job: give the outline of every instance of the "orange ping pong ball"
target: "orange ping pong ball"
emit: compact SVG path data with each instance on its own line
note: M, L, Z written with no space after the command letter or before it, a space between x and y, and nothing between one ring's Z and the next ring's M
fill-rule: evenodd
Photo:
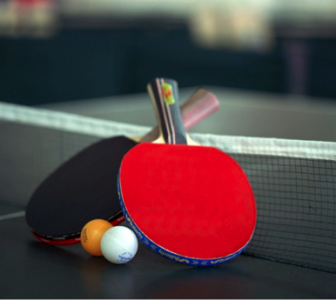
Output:
M112 224L105 220L100 219L96 219L87 223L83 228L81 232L81 243L85 251L92 255L97 256L101 256L103 255L100 247L101 240L105 232L109 229L113 227Z

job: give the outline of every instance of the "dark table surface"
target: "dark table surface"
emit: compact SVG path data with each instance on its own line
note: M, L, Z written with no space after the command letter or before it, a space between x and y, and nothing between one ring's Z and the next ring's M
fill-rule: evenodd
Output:
M313 270L243 255L225 264L214 267L189 267L169 260L156 254L140 243L138 252L134 259L125 265L115 265L110 263L102 257L92 257L83 250L80 244L69 246L58 247L45 244L35 239L29 231L24 216L19 217L5 218L10 214L23 211L24 207L0 201L0 233L2 237L0 251L0 275L1 279L0 298L7 298L336 298L336 274Z

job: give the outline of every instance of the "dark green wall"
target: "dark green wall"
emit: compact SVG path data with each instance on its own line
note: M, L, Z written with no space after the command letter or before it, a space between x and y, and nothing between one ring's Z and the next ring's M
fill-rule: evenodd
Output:
M281 93L288 92L286 61L283 49L283 40L278 39L276 46L271 52L263 54L222 50L209 50L198 47L191 41L187 29L141 28L137 29L93 30L63 30L50 39L8 38L0 37L0 101L10 102L29 105L132 93L145 92L147 82L155 76L164 76L176 79L181 87L208 85ZM336 87L334 83L336 59L334 54L336 49L336 41L308 42L311 56L309 60L308 95L336 98Z

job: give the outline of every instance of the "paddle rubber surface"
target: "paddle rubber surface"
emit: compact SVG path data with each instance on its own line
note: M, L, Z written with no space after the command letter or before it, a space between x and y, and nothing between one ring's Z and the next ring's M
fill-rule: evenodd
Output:
M134 148L125 156L120 169L120 195L121 204L127 219L140 239L146 243L150 243L153 250L157 252L161 250L174 255L170 258L177 260L174 254L186 259L191 258L205 260L227 257L242 251L252 237L256 221L256 207L251 187L242 169L230 156L213 147L177 145L167 145L143 143Z
M49 239L58 239L62 240L71 239L78 236L86 223L96 218L103 219L112 222L123 216L120 209L116 187L117 177L122 159L127 152L134 147L137 143L123 136L119 136L103 140L93 144L74 156L48 176L36 190L32 196L26 208L26 220L31 230L42 237ZM76 178L81 178L81 180L76 180Z

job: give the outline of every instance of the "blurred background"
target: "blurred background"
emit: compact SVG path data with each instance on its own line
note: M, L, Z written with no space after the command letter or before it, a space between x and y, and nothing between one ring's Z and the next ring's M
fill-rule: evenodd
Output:
M155 76L163 76L177 79L180 87L211 86L300 97L321 98L333 101L336 97L336 0L239 0L209 0L205 1L173 0L160 1L144 0L0 0L0 101L28 105L36 105L118 95L146 92L146 83Z

